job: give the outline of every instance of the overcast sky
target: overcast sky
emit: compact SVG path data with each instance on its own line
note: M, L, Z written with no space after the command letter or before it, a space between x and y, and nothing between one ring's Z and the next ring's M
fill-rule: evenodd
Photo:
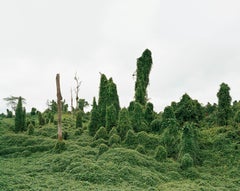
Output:
M6 112L6 102L2 99L12 95L26 98L28 112L33 106L42 111L47 108L46 104L47 100L56 99L55 75L60 72L62 94L70 106L70 89L75 87L74 76L76 72L82 82L79 96L91 103L94 96L98 97L98 92L100 77L99 72L106 74L107 78L112 77L117 86L121 106L127 106L134 96L134 80L132 76L136 69L136 60L147 47L152 53L153 63L148 90L150 101L154 103L155 109L158 112L173 101L178 101L184 93L188 93L193 99L198 99L202 104L218 102L216 96L220 84L225 81L230 87L233 100L240 100L240 0L122 0L90 0L86 1L80 0L9 0L0 2L0 112Z

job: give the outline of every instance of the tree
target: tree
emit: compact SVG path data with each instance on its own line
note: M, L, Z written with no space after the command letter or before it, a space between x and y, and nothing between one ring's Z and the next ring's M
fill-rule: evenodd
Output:
M172 106L168 106L164 108L164 113L163 111L162 118L163 120L170 119L175 119L176 117Z
M81 110L77 112L76 119L76 128L82 128L82 118L83 114Z
M108 81L105 75L103 74L101 74L100 84L99 91L98 107L99 113L99 122L98 127L105 126L106 122L106 108L108 101Z
M78 76L77 75L76 73L74 79L76 82L76 86L75 90L76 98L76 109L78 109L78 105L79 93L80 87L82 82L80 81Z
M136 74L137 78L135 84L135 101L141 103L139 104L145 105L147 101L147 87L149 84L149 75L151 70L152 64L152 62L151 51L147 49L142 53L142 55L141 57L137 59L137 69Z
M144 118L143 107L140 103L136 102L135 102L134 106L134 110L131 115L131 120L132 126L135 132L139 132L145 130Z
M107 104L108 106L113 104L114 108L115 107L117 113L117 117L120 109L119 99L117 91L117 87L115 83L114 83L112 78L111 77L108 81L108 95Z
M82 111L84 112L84 108L90 105L89 104L85 99L79 99L78 102L78 108Z
M228 124L228 120L230 119L231 115L231 103L232 99L229 92L230 91L230 87L227 84L223 83L220 86L220 88L217 94L218 100L218 109L217 116L218 124L222 126Z
M58 113L58 140L61 141L62 141L62 98L60 86L60 74L57 74L56 77L56 81L57 93L57 97Z
M144 117L146 121L148 124L149 126L151 123L154 119L154 115L153 104L149 102L148 102L146 106L145 112L144 113Z
M20 96L18 99L17 108L16 106L15 122L15 132L23 131L25 129L26 121L26 112L24 108L22 106L22 99Z
M117 128L120 136L122 140L124 140L126 136L126 133L129 132L127 131L131 129L131 124L129 116L129 113L127 109L125 108L123 108L119 113L118 124Z
M98 108L95 97L93 99L93 103L91 113L91 117L90 122L88 127L89 131L89 135L94 136L98 129L99 119L99 115L100 117L98 110Z
M113 104L109 106L107 106L106 113L106 125L105 125L107 132L110 132L112 127L116 126L117 124L117 113L116 109Z
M9 96L11 97L3 98L5 102L6 100L7 104L7 105L11 107L13 111L15 111L17 106L18 100L19 102L19 97L13 96ZM25 104L26 99L21 97L22 103L23 104Z

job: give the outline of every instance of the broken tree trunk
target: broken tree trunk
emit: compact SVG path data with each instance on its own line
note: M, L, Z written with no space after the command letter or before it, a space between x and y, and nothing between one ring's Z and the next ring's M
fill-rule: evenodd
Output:
M58 73L56 76L56 81L57 93L57 97L58 113L58 140L61 141L62 141L62 104L61 100L62 102L62 97L60 87L60 76Z

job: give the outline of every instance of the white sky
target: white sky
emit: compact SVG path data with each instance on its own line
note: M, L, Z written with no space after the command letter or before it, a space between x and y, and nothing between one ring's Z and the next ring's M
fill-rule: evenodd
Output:
M216 96L220 84L225 81L230 87L233 100L240 100L240 38L240 0L234 0L146 0L90 0L86 1L80 0L7 0L0 3L0 112L6 112L6 104L3 98L12 95L26 98L28 111L33 107L42 110L46 109L47 100L56 99L56 92L55 79L56 73L60 73L61 79L61 87L63 96L70 105L70 89L75 86L74 77L76 71L82 83L80 90L80 97L91 103L94 96L98 97L98 90L100 78L99 72L103 73L112 78L117 85L121 106L127 106L134 96L134 81L132 75L136 69L136 60L146 48L152 50L153 66L150 76L150 85L148 89L148 94L154 104L156 111L160 111L172 101L178 101L184 93L188 93L193 99L198 99L202 104L217 102Z

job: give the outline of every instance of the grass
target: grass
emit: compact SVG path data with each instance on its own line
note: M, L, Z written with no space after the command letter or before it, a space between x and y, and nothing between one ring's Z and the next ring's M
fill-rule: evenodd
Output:
M138 146L141 142L142 148L147 152L139 152L136 147L132 148L125 144L118 144L108 145L108 141L103 139L95 140L89 136L86 127L80 134L76 134L77 129L75 128L70 116L65 116L65 123L69 122L69 125L64 126L63 131L67 132L69 136L64 142L66 149L58 153L54 152L54 147L57 142L56 137L57 127L52 124L47 124L40 128L35 128L33 135L29 135L25 132L15 134L11 129L13 125L13 119L0 119L0 190L8 191L13 190L93 190L114 190L118 191L123 190L147 190L151 191L160 190L202 190L206 191L210 190L235 191L239 190L240 186L240 152L239 141L240 137L239 128L227 127L215 127L201 130L199 139L201 164L197 166L191 167L186 170L182 170L178 161L168 158L162 162L155 159L155 148L160 142L161 136L144 133L139 133L135 135Z

